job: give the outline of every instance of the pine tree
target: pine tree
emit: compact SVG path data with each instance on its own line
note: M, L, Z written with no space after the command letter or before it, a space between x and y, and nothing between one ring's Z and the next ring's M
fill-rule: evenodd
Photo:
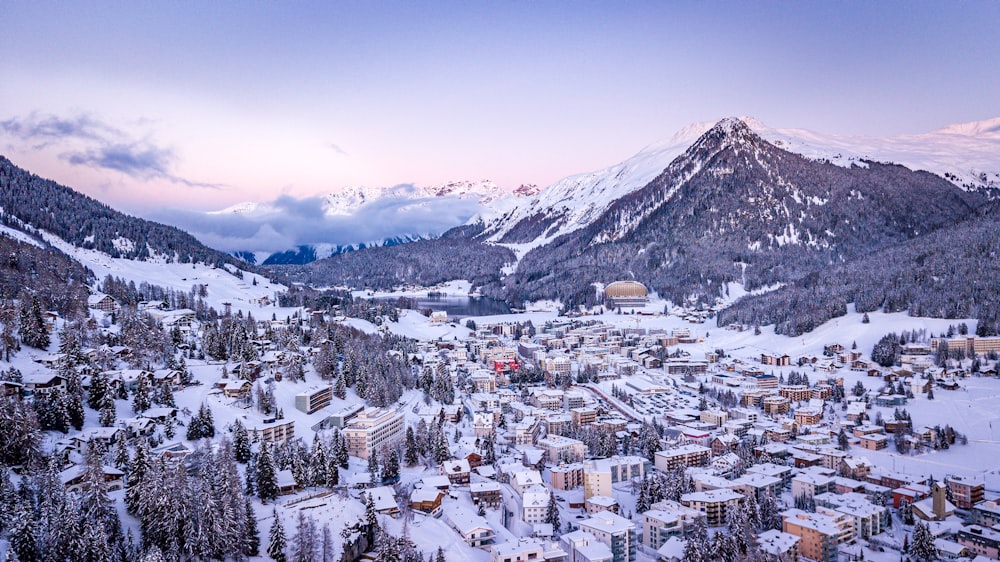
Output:
M21 341L28 346L43 350L47 349L51 343L49 333L44 320L39 299L37 295L32 295L31 302L29 307L22 307L20 315L20 327Z
M314 436L312 449L310 454L309 465L309 474L307 479L310 486L314 486L318 487L327 485L328 479L328 473L329 465L324 446L317 432Z
M552 525L553 529L559 529L560 524L560 520L557 502L554 494L550 493L544 522Z
M369 453L368 464L368 471L372 485L377 485L380 481L378 455L376 450L372 449Z
M245 497L245 509L246 519L243 531L241 549L243 555L250 557L258 556L260 545L260 538L257 523L256 515L249 497Z
M134 393L132 405L133 410L136 414L140 414L151 407L151 395L150 382L144 372L139 375Z
M913 536L910 546L910 554L914 560L925 562L929 562L937 559L937 551L934 542L934 538L927 524L921 521L917 521L914 525Z
M383 482L390 482L398 480L400 468L399 463L399 457L398 453L395 449L391 449L386 456L381 469L381 478Z
M255 465L256 467L256 483L257 495L262 501L273 500L278 496L279 491L277 483L277 471L270 450L267 440L262 440Z
M365 504L366 508L365 515L365 531L369 544L373 544L376 537L381 530L378 519L373 499L369 493L366 499Z
M270 558L276 562L286 562L286 538L284 529L280 518L275 509L273 512L274 521L271 528L269 536L269 544L267 549L267 553Z
M446 562L445 556L443 550L443 549L440 545L437 550L435 561L436 562Z
M115 404L114 399L106 398L105 403L100 410L99 415L99 422L102 427L114 427L117 421Z
M416 440L412 426L408 426L406 431L404 459L407 466L412 467L416 465L419 459L418 456Z
M248 462L252 456L252 452L249 435L245 427L238 418L234 423L232 430L233 434L233 439L234 455L237 462L244 463Z

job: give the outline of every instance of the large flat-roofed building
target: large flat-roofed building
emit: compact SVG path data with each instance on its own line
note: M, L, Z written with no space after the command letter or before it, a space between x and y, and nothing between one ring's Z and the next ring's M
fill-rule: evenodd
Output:
M613 562L633 562L636 558L637 543L636 538L636 525L629 520L608 511L603 511L590 518L579 522L579 529L590 533L598 540L604 543L612 550Z
M711 449L700 445L692 444L688 444L663 451L655 452L655 469L665 472L679 468L685 468L693 466L703 466L707 465L711 454Z
M377 451L384 446L391 445L401 440L405 435L404 418L403 413L384 408L366 408L350 421L342 432L347 441L348 454L364 459L368 459L372 451Z
M295 408L307 414L311 414L327 406L332 402L333 392L332 386L326 386L324 387L317 387L296 395L295 400Z
M250 429L258 434L261 438L270 443L284 443L290 440L294 437L294 420L283 420L267 419L260 424Z

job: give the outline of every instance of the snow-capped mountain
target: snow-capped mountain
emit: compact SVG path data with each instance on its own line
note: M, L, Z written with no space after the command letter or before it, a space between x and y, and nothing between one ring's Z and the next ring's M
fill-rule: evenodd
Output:
M736 118L763 139L780 148L813 160L827 161L841 166L862 165L866 161L900 164L912 170L925 170L942 177L963 189L990 193L1000 190L1000 118L948 126L928 133L879 137L834 135L793 128L772 128L751 117ZM536 197L526 201L501 200L471 219L470 223L483 223L486 241L537 246L590 224L616 200L643 187L664 171L702 135L711 129L717 122L699 122L686 126L669 139L648 147L621 163L595 172L570 176L547 187Z
M418 186L411 184L405 184L389 187L349 187L324 196L324 211L330 215L351 215L364 205L387 199L411 199L419 204L420 200L445 197L455 197L461 199L474 200L483 205L487 205L509 194L491 180L481 180L479 181L455 181L433 186Z

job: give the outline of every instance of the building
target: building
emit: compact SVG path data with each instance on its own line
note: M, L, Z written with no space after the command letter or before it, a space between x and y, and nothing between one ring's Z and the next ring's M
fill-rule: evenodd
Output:
M568 556L565 550L557 543L550 543L528 538L522 538L514 542L508 542L490 546L490 562L565 562Z
M410 505L412 509L430 514L435 514L440 510L442 501L445 495L444 492L433 487L428 486L420 488L415 488L410 495Z
M886 449L888 442L888 436L884 434L867 434L859 437L859 444L864 448L870 450L877 450Z
M684 517L676 511L670 512L661 510L651 509L643 513L643 542L648 548L658 549L671 537L682 535L684 530Z
M533 416L526 416L513 427L514 439L516 445L535 445L541 432L541 425L538 419Z
M533 485L524 490L521 494L522 504L522 520L526 523L530 524L537 523L544 523L550 498L551 493L548 488L541 485Z
M821 562L838 562L838 547L841 530L835 518L823 514L809 513L796 509L789 509L782 513L782 532L799 537L798 548L798 556Z
M297 394L295 398L295 408L307 414L311 414L327 406L331 403L333 395L333 390L332 386L327 386L313 388L303 393Z
M663 472L667 472L680 468L685 468L693 466L704 466L708 464L710 456L711 449L700 445L690 444L672 448L665 451L660 451L655 453L655 468Z
M761 551L778 559L787 560L799 560L798 549L799 537L773 529L759 533L757 537L757 543Z
M447 519L450 524L469 546L481 548L492 544L496 536L495 532L486 519L480 516L469 512L457 506L451 506L447 512Z
M466 485L470 483L471 469L470 462L466 459L460 459L456 460L448 460L443 462L440 467L441 473L447 476L451 485Z
M648 291L644 284L634 281L627 280L612 282L604 288L604 297L605 303L609 308L628 307L644 307L648 302Z
M970 478L958 476L947 476L944 481L951 495L951 502L958 508L967 510L972 509L974 505L984 501L985 483L983 480L974 480Z
M645 458L637 456L616 456L608 458L591 460L584 463L583 480L585 499L594 496L611 496L613 484L643 478L648 471L648 462Z
M280 443L284 443L294 438L294 420L277 420L272 418L265 420L260 424L250 428L250 430L266 441L273 444Z
M1000 558L1000 532L992 528L986 528L976 525L961 528L956 535L956 542L970 550L974 554L987 557L995 560Z
M778 416L786 414L790 412L791 401L787 398L780 396L770 395L772 396L765 396L761 401L762 408L765 414L772 416Z
M612 562L613 555L609 547L604 543L600 541L590 533L583 531L574 531L560 536L560 542L564 549L568 554L567 562Z
M822 420L822 410L818 408L797 408L794 414L794 420L797 426L811 426L819 424Z
M972 507L971 512L972 522L977 525L984 527L991 527L1000 524L1000 505L995 501L985 501Z
M589 514L597 513L603 511L609 511L618 514L619 512L619 504L614 498L607 496L592 496L585 499L585 512Z
M835 477L815 470L803 471L791 479L792 491L793 497L807 497L811 498L818 494L822 494L833 491L834 487Z
M501 488L500 484L496 482L476 482L470 484L470 493L473 503L477 505L482 505L488 507L498 507L502 504Z
M872 504L864 494L851 492L846 494L826 493L815 496L816 512L832 516L845 515L851 519L854 527L853 536L867 540L876 535L880 534L888 528L891 515L887 507Z
M357 414L341 432L346 440L349 454L364 459L368 459L372 451L378 451L384 446L395 444L402 440L405 434L404 417L403 413L384 408L366 408Z
M96 294L88 296L88 307L92 309L99 310L109 313L114 312L119 308L117 303L114 298L109 295L103 294Z
M587 446L581 441L559 435L554 435L550 434L543 438L537 440L537 446L545 451L547 462L554 464L562 462L575 462L583 460L587 453Z
M602 542L611 549L613 562L634 562L636 558L636 529L634 523L614 513L606 511L597 514L590 518L579 522L580 530L591 533L596 539Z
M718 526L726 524L726 517L729 510L738 508L743 498L742 494L730 489L718 489L707 491L695 492L682 495L680 501L685 506L698 511L704 514L708 526Z
M585 479L585 469L583 463L571 463L569 464L561 464L550 469L551 484L553 489L562 490L569 490L584 485Z

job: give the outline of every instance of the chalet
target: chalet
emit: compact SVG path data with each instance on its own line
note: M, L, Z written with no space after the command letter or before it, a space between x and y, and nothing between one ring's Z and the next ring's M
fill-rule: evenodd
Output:
M152 419L146 418L132 418L124 420L125 429L129 438L136 438L142 436L150 436L155 430L156 424Z
M60 472L58 476L60 480L69 492L78 492L86 490L89 486L88 475L88 467L85 465L76 465ZM116 468L109 466L102 466L100 469L102 473L102 477L109 492L121 490L124 488L124 472Z
M22 382L25 393L30 395L36 392L45 393L55 390L64 390L66 382L63 377L53 372L37 372L23 375Z
M500 484L493 482L477 482L470 484L470 493L473 503L477 505L483 505L489 507L498 507L502 504L501 488Z
M179 389L181 385L183 374L181 371L173 369L159 369L152 372L152 382L157 386L164 384L169 384L175 390Z
M119 308L118 304L114 298L109 295L103 294L96 294L88 296L88 307L92 309L99 310L109 313L114 312Z
M476 514L470 513L458 506L454 506L447 511L447 519L449 523L469 546L480 548L485 547L493 543L496 536L495 531L484 518Z
M388 515L394 519L399 515L400 510L396 500L394 490L388 486L380 486L368 489L365 493L371 498L376 512L382 514Z
M736 435L731 433L727 433L713 438L710 445L712 454L716 456L734 450L740 441L739 437Z
M469 462L465 459L451 460L443 462L440 468L442 474L447 475L449 482L453 485L467 485L470 481L471 468Z
M0 381L0 398L12 397L16 397L20 398L24 385L20 383L8 381Z
M437 514L440 510L442 501L445 495L442 491L432 487L424 487L422 488L416 488L411 492L410 499L410 505L412 509L430 514Z
M222 387L223 393L227 398L243 398L249 395L252 385L249 381L243 380L230 380Z

